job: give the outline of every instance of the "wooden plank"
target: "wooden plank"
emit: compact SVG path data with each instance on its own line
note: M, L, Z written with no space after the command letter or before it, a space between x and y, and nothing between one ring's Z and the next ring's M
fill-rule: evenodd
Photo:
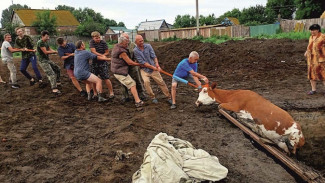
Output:
M292 170L304 180L311 183L315 183L323 181L319 179L323 179L319 174L310 170L306 170L302 169L299 165L290 158L276 148L272 146L265 144L261 141L259 136L251 131L251 130L235 119L222 109L219 109L219 112L223 115L234 124L241 129L244 133L248 135L255 141L274 156L282 162L289 168Z

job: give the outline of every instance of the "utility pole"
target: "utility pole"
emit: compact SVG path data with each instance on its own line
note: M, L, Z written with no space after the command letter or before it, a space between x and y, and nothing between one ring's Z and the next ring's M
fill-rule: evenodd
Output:
M196 32L198 37L200 35L199 30L199 15L198 4L198 0L196 0Z

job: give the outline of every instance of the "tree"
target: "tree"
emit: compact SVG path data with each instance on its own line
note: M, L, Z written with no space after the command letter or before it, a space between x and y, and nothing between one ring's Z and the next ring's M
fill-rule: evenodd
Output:
M102 24L97 22L93 21L92 17L87 17L87 20L78 26L75 32L77 35L82 36L89 37L93 31L97 31L101 33L102 34L104 34L106 30L105 25Z
M76 9L74 7L63 5L58 5L58 6L54 8L57 10L67 10L71 12L72 12Z
M68 6L64 5L59 5L54 9L61 10L69 10L74 16L80 24L77 29L75 33L78 35L83 36L90 36L90 33L94 31L98 31L102 34L104 34L109 26L121 26L125 27L124 23L122 22L117 23L115 20L108 19L103 17L100 13L95 12L93 9L89 8L83 8L85 9L80 8L76 9L73 7Z
M2 27L6 27L9 24L11 24L11 17L14 9L29 9L31 8L26 5L15 4L11 5L6 9L2 11L1 23Z
M261 5L256 5L254 8L253 6L246 9L246 8L243 9L239 18L239 20L241 24L250 25L255 24L253 25L260 24L265 24L269 23L267 19L267 17L265 13L265 7Z
M174 27L177 28L192 27L196 26L196 20L194 16L191 16L188 14L184 15L177 15L175 19Z
M277 18L279 13L281 16L281 18L288 19L292 19L292 16L296 8L295 9L295 5L294 0L268 0L265 11L266 11L266 15L269 23L274 23L274 22Z
M48 10L44 11L40 13L39 11L36 15L37 18L36 19L32 24L32 26L36 27L37 32L40 33L41 33L41 31L45 30L49 31L50 35L52 35L56 33L57 22L56 24L57 17L55 15L51 15L51 12Z
M235 8L233 10L229 11L228 11L216 19L216 24L220 24L226 17L231 17L239 19L239 18L241 15L241 11L239 9Z
M199 22L201 26L208 25L213 25L217 24L217 20L214 14L210 14L212 15L209 14L208 16L204 17L203 15L200 15Z
M297 8L296 15L296 19L304 19L315 18L319 18L324 11L325 9L325 1L323 0L295 0L295 4Z
M125 24L122 22L120 22L116 25L120 27L125 27ZM111 26L113 26L112 24ZM107 26L107 28L108 28L108 27Z

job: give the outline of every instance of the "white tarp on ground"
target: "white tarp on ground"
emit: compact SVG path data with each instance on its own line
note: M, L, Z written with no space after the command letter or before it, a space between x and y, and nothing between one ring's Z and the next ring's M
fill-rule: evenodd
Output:
M144 155L144 160L139 170L133 174L132 183L174 183L197 182L206 180L213 181L217 181L227 177L228 169L220 164L217 157L213 156L201 149L196 149L190 142L169 136L165 133L158 133L148 147L146 152Z

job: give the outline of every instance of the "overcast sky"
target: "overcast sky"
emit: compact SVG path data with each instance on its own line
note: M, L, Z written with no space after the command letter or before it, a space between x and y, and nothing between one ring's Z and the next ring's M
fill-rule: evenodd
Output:
M165 19L168 23L173 24L176 16L179 15L189 14L195 16L196 12L195 4L196 0L113 0L115 1L109 0L56 0L13 0L14 5L15 4L27 5L33 9L53 9L58 5L65 5L77 8L83 8L87 7L101 13L106 18L112 19L118 22L123 21L128 29L133 29L141 22L147 20L156 20ZM227 11L237 8L241 10L248 7L258 5L266 5L267 0L199 0L199 14L205 16L214 13L216 17L218 17ZM12 0L1 0L0 13L12 4Z

